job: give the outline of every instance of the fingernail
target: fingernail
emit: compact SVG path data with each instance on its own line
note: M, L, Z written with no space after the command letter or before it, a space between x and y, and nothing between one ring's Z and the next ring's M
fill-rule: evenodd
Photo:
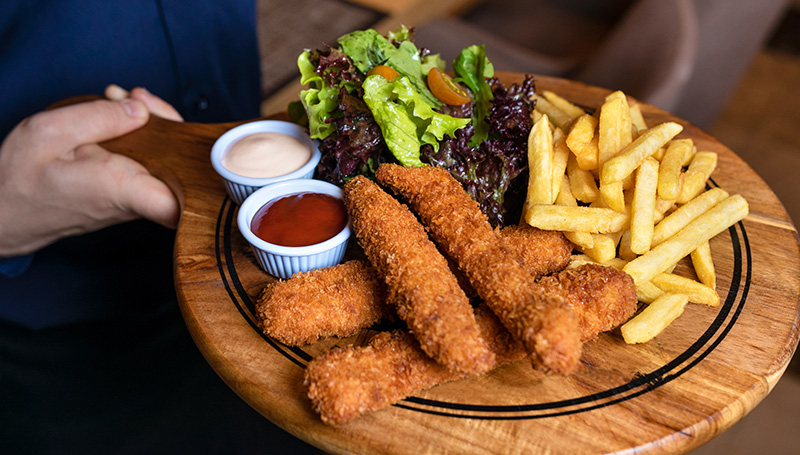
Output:
M105 94L108 99L113 100L122 100L128 97L129 95L128 91L119 86L115 84L111 84L106 87Z
M141 118L147 116L147 110L144 104L136 100L128 99L121 102L122 105L128 115L133 118Z

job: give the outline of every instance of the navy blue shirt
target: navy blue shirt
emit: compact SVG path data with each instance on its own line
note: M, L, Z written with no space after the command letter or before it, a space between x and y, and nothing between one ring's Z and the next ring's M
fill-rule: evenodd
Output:
M0 16L0 132L2 138L22 119L68 97L89 94L101 95L106 85L114 83L128 89L141 85L175 106L188 122L220 122L258 118L261 96L254 2L250 1L226 1L222 8L217 0L144 0L135 2L32 0L4 1L4 14ZM173 298L172 265L173 232L147 221L136 221L60 241L28 257L0 260L0 318L33 328L46 327L142 311L155 302Z

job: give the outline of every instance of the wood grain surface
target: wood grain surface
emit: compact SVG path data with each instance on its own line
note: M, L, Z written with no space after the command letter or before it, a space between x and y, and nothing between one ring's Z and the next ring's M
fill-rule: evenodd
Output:
M730 427L757 405L779 380L797 344L800 291L800 251L798 235L786 211L765 182L732 151L692 125L654 107L642 105L649 126L671 119L686 127L679 137L691 137L700 149L718 152L719 162L710 184L744 196L750 204L750 215L711 241L722 305L714 308L692 304L667 330L646 345L626 345L617 331L605 334L585 346L580 371L571 377L547 376L532 370L526 360L505 366L482 377L454 382L421 391L393 406L337 428L323 424L313 412L301 380L307 361L331 346L364 342L370 331L348 339L329 339L301 348L289 348L259 333L252 314L255 297L273 278L262 272L236 226L236 207L226 195L221 179L213 172L209 157L214 140L236 124L181 124L155 118L144 128L104 145L111 150L137 158L171 186L180 199L183 209L175 245L174 270L177 294L187 326L210 365L239 396L271 421L326 452L346 454L486 454L569 453L574 454L629 453L681 453L693 449ZM609 91L561 79L537 77L537 90L552 90L587 109L598 108ZM520 81L521 74L500 74L505 82ZM680 264L677 273L689 270Z

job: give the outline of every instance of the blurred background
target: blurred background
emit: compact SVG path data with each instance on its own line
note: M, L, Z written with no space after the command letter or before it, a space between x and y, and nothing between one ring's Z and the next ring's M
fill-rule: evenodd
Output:
M800 167L800 97L795 92L800 86L800 0L349 0L293 0L290 7L277 0L258 0L263 89L262 113L266 115L285 110L288 102L295 100L300 87L295 61L302 48L316 48L349 31L371 27L383 32L396 29L400 24L415 27L417 45L433 49L450 62L464 46L485 43L488 56L498 70L562 76L621 91L667 110L705 130L743 158L771 187L796 223L800 218L800 198L795 177ZM800 362L797 355L773 391L742 421L692 454L796 454L800 447Z

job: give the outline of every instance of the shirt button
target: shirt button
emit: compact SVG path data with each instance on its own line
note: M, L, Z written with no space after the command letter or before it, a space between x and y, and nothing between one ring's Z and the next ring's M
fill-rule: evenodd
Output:
M195 110L204 111L208 109L209 105L208 99L202 96L199 96L194 99L193 105Z

